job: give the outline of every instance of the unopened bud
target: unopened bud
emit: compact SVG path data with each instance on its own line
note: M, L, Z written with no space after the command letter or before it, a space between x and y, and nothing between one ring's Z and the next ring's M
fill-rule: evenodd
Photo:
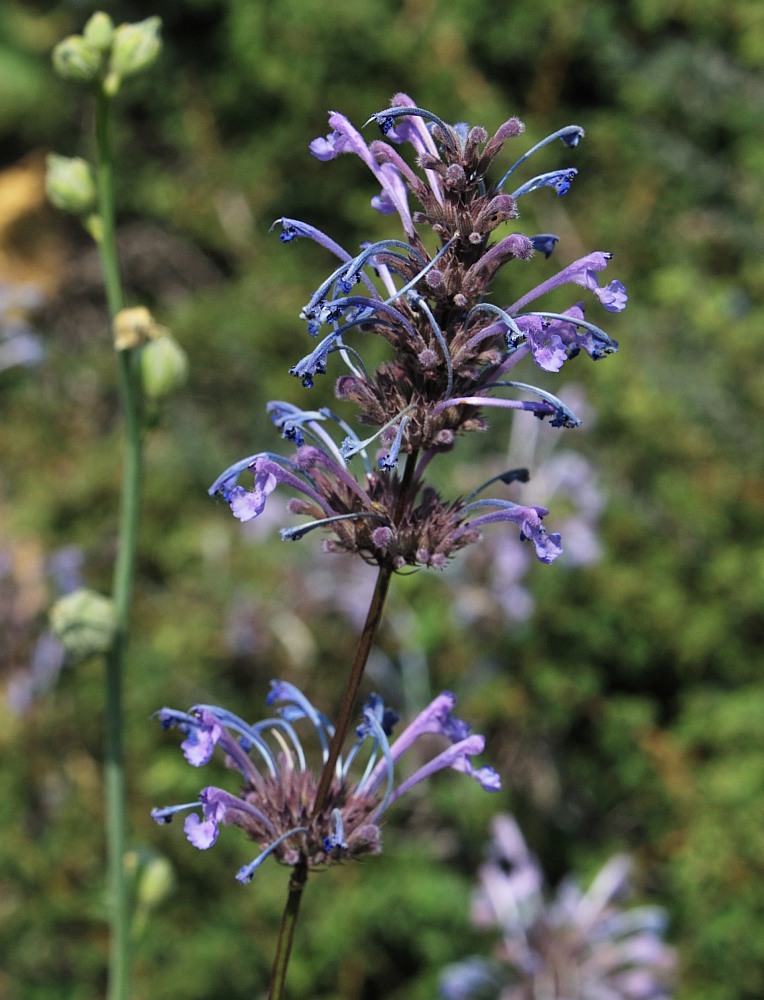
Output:
M98 78L101 72L103 63L102 53L82 36L78 35L73 35L64 39L53 49L52 60L55 72L64 79L80 82L91 82Z
M117 628L117 618L114 603L108 598L90 589L81 588L56 601L50 612L50 620L53 631L60 640L69 654L78 659L94 654L106 652L113 643Z
M189 364L186 352L169 333L146 344L141 353L141 372L143 389L147 399L158 400L171 394L183 385L187 380Z
M83 36L87 43L101 52L107 52L111 46L114 34L114 26L110 16L102 11L97 11L88 20L83 30Z
M117 350L126 350L140 346L155 338L162 336L166 333L166 329L158 325L147 308L141 306L123 309L116 316L113 322L114 345Z
M119 80L140 72L151 66L159 54L162 44L159 34L162 19L154 15L140 22L119 25L114 32L109 69L111 74Z
M162 904L173 892L176 882L175 873L171 862L165 857L160 854L144 859L138 873L136 892L136 901L138 905L152 911Z
M46 162L45 190L50 201L56 208L79 215L84 215L92 212L97 205L97 190L93 170L87 161L78 157L71 158L49 153Z

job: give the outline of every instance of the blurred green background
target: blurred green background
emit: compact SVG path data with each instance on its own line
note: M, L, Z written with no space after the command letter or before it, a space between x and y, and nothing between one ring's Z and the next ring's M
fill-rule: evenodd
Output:
M450 774L402 802L387 822L385 856L314 878L306 895L289 983L294 998L432 998L441 966L491 946L469 927L468 898L494 810L513 810L553 881L571 869L585 878L612 852L627 849L637 858L639 895L667 907L682 963L678 998L759 1000L764 994L764 438L764 143L764 5L758 0L378 0L182 0L101 5L118 21L161 14L166 48L154 70L126 86L116 106L120 237L130 302L148 304L184 345L191 359L190 385L158 414L148 441L144 518L126 705L132 839L142 858L159 851L175 866L175 891L147 919L137 950L135 1000L263 996L288 874L274 863L243 888L233 875L252 855L245 840L229 829L208 854L191 849L178 825L158 829L149 808L194 797L201 783L226 781L222 770L195 773L149 715L158 706L213 701L257 719L271 677L290 678L331 714L356 637L357 601L372 585L368 572L321 553L315 535L294 546L278 541L279 516L246 530L206 497L206 486L230 461L279 443L262 410L269 398L328 403L331 378L308 393L286 374L308 343L297 312L333 262L306 241L284 247L267 229L280 214L311 221L348 247L399 231L368 207L378 186L351 156L323 165L308 155L307 142L326 133L326 110L341 110L359 125L402 89L445 119L494 127L516 113L528 131L506 158L566 123L582 124L588 136L578 149L548 148L532 168L579 167L580 174L565 200L543 190L525 203L522 230L557 232L560 264L596 248L615 252L610 271L626 284L632 301L620 317L589 314L622 343L620 353L596 366L579 357L554 382L588 398L586 426L558 442L591 462L605 505L598 524L601 559L530 568L522 614L497 600L492 558L501 545L501 528L446 572L398 579L368 684L409 714L444 685L458 693L460 713L484 733L506 789L492 798ZM81 90L53 79L48 53L61 36L81 29L96 4L5 1L0 12L0 284L37 289L40 305L21 318L36 330L43 360L0 370L0 677L7 696L0 736L0 999L89 1000L104 994L101 668L96 660L65 669L53 685L38 668L47 607L73 573L103 591L109 588L119 476L117 392L96 259L78 225L43 204L41 170L45 153L91 154L92 107ZM507 465L508 423L495 417L490 432L448 463L448 485L464 492ZM496 289L508 301L535 283L528 268ZM550 529L576 505L551 499ZM515 444L537 427L515 425ZM3 329L20 317L8 307Z

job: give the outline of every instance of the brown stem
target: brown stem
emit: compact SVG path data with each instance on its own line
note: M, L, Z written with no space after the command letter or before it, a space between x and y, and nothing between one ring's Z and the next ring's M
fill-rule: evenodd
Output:
M325 805L342 746L348 730L355 702L375 636L379 626L393 568L386 565L381 565L369 608L337 716L334 735L330 743L329 754L321 774L312 812L314 819ZM396 509L394 513L394 524L399 524L409 504L417 461L417 452L408 454L405 468L401 481Z
M358 692L380 622L393 570L389 565L381 565L379 571L367 615L338 711L334 734L330 743L327 759L322 770L312 810L312 818L316 817L325 805L341 750L348 730ZM308 868L306 859L302 858L295 866L290 878L288 896L280 927L276 952L272 969L268 1000L282 1000L295 929L303 890L307 882ZM413 482L417 455L409 454L401 483L401 487L394 517L396 524L400 522L406 508Z
M394 515L394 522L398 526L411 500L410 494L412 489L414 475L419 455L418 450L408 454L401 482L396 509Z
M311 816L316 817L322 809L329 791L339 755L349 724L358 690L379 624L393 569L381 566L348 680L339 709L335 732L329 747L329 754L321 775ZM290 880L287 900L279 931L277 946L272 969L268 1000L283 1000L286 977L302 894L308 878L308 864L303 857L294 867Z
M393 569L381 565L354 659L338 711L334 734L330 743L328 756L322 771L313 806L312 816L316 817L324 806L335 771L340 752L348 730L356 698L376 633L381 620L382 613Z
M295 865L290 878L287 900L281 922L267 1000L283 1000L287 971L303 890L307 882L308 872L307 862L303 859Z

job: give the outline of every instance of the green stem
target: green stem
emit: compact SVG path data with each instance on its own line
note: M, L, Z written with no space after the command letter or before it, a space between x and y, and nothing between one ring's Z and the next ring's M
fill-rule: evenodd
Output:
M308 875L308 868L304 859L295 866L290 878L288 896L280 927L276 952L272 969L271 980L268 995L268 1000L283 1000L287 971L302 894Z
M124 454L120 504L117 557L115 563L112 594L117 614L117 634L105 664L105 749L104 782L111 935L110 946L108 1000L127 1000L129 991L130 931L130 906L124 859L127 842L126 800L123 745L123 661L129 637L130 612L135 571L142 473L142 428L137 359L133 350L116 351L120 393L124 417ZM97 173L101 230L98 242L111 323L124 304L116 244L111 148L109 124L110 102L101 90L97 97L96 117Z

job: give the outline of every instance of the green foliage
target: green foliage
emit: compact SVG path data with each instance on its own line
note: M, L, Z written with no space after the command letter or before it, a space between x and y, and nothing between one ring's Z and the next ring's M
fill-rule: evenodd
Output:
M762 5L754 0L645 0L495 5L487 0L389 0L375 5L253 0L160 1L150 8L125 2L108 5L114 23L157 14L163 19L164 52L148 79L137 77L118 99L117 166L123 256L133 301L147 304L190 356L189 386L159 409L149 439L135 639L128 661L128 747L134 845L157 849L174 863L178 889L153 915L139 946L135 998L251 997L265 988L288 873L267 867L247 889L233 880L249 846L226 830L212 852L196 853L177 824L160 829L147 818L151 806L194 796L207 777L191 771L150 716L157 707L213 700L257 717L271 676L295 679L328 711L335 702L357 630L342 611L336 579L361 592L369 579L320 553L313 537L290 547L273 538L277 524L245 531L206 497L206 487L229 461L279 442L262 415L267 398L306 399L287 371L307 342L297 313L329 266L316 246L280 244L267 228L281 214L307 219L350 247L392 229L367 206L375 185L352 157L319 164L306 151L335 107L361 123L400 89L448 119L496 126L514 112L526 121L529 141L573 120L588 130L578 150L548 149L538 167L575 163L581 172L565 201L543 191L520 221L525 230L559 232L561 261L595 248L615 251L614 271L630 289L630 307L607 325L622 345L619 355L593 367L579 358L569 370L586 388L595 416L588 431L565 437L596 463L608 494L602 563L584 569L536 567L529 577L537 608L530 622L465 623L452 608L462 572L397 579L370 686L412 710L430 688L453 687L464 715L479 722L507 787L497 798L471 797L454 777L390 816L384 857L315 878L306 892L290 983L294 998L433 997L438 968L489 943L468 930L468 897L492 810L511 807L553 878L573 867L586 873L617 848L636 854L643 893L668 908L682 960L681 999L758 1000L764 992L761 879L764 856L764 703L759 664L764 621L764 379L762 217L764 107ZM35 231L52 247L49 215L37 209L14 223L0 173L0 261L38 281L49 296L38 322L48 354L37 369L0 371L0 557L14 566L0 577L0 670L6 682L27 662L53 596L43 559L65 544L83 547L87 586L109 590L117 492L117 408L104 306L89 247L57 217L67 248L54 259L33 251ZM91 1000L104 986L100 667L94 659L75 666L22 717L10 716L0 738L0 954L0 994L24 1000ZM80 154L81 123L90 113L77 86L54 82L48 54L57 39L81 29L95 5L11 3L0 8L0 128L8 165L29 151ZM497 418L488 436L447 467L459 489L501 470L507 426ZM536 262L506 279L507 298L554 265ZM331 400L330 377L312 391L321 404Z

